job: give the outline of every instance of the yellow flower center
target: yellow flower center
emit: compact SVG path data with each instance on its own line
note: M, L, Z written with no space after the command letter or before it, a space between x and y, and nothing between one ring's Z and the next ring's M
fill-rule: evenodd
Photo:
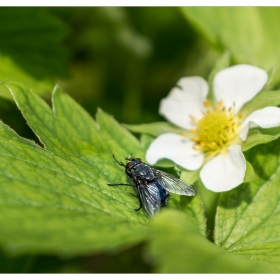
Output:
M197 143L193 148L196 150L200 150L205 153L210 154L220 153L223 150L234 143L238 142L239 127L242 114L236 115L234 111L234 106L226 110L221 100L213 109L209 100L208 100L203 104L206 108L206 112L203 111L203 117L198 121L192 116L190 116L191 119L195 124L197 128L190 131L196 136L192 140Z

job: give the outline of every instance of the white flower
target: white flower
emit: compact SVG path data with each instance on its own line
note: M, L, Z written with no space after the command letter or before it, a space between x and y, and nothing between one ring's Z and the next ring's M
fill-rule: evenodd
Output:
M228 191L241 184L244 180L246 169L246 161L241 149L242 141L245 141L250 127L259 126L263 128L275 127L280 125L280 109L276 107L268 107L252 112L244 121L240 110L243 105L252 99L259 93L266 84L268 76L264 70L248 65L237 65L220 71L214 78L213 91L215 102L214 106L206 99L208 92L208 83L201 77L189 77L183 78L178 81L177 87L173 88L167 97L161 101L159 110L169 121L182 128L189 131L189 135L184 134L164 133L154 140L147 151L146 158L148 163L155 164L159 159L166 158L170 159L179 165L189 170L195 170L201 168L200 177L206 188L216 192Z

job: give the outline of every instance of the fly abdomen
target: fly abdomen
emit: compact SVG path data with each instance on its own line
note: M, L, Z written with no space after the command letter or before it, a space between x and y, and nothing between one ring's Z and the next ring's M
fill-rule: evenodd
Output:
M150 192L154 198L156 200L160 202L161 206L162 207L167 205L167 199L169 195L169 192L163 188L157 180L154 180L156 181L147 184L147 188L148 187Z

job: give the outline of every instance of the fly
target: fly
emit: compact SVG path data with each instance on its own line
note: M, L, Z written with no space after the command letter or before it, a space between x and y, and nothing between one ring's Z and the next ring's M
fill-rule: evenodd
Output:
M138 209L135 209L135 211L139 211L143 206L148 216L154 216L156 212L160 210L160 208L166 206L168 200L169 192L181 195L191 196L195 196L196 192L193 186L182 180L174 176L159 170L152 168L146 164L142 162L141 158L136 158L128 157L124 159L128 162L125 164L118 161L113 154L113 157L117 163L121 166L125 168L126 173L133 181L136 184L134 185L122 183L114 184L107 184L110 186L131 186L136 187L138 192L140 205Z

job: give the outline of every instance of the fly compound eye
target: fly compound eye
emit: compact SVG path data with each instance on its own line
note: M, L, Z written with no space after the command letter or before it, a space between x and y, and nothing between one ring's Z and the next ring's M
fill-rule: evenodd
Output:
M126 169L132 168L131 167L135 164L131 161L126 164Z

